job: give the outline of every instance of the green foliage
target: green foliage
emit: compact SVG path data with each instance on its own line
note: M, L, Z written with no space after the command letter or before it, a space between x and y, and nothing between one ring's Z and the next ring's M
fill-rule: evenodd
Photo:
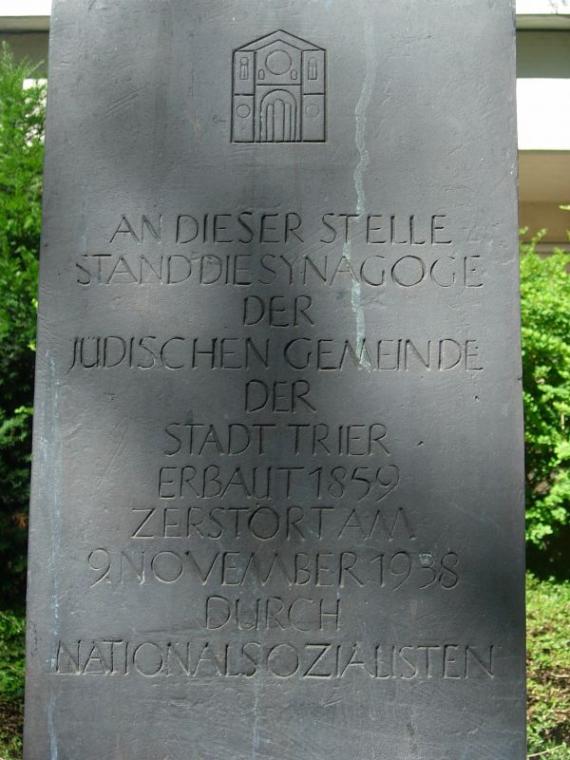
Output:
M41 219L45 86L40 84L24 87L24 80L34 77L34 71L27 63L17 64L8 48L4 45L0 52L0 483L0 566L4 569L0 581L0 599L21 599L25 581L25 555L30 461L37 275Z
M561 250L542 258L536 252L537 237L531 244L522 244L521 274L523 370L526 439L527 499L527 538L529 543L543 549L547 548L550 539L568 523L570 512L570 279L568 271L570 264L570 254Z
M532 752L527 755L528 760L555 760L570 760L570 747L566 745L548 743L548 744L541 745L540 751ZM19 760L19 756L12 759L15 760ZM13 760L8 758L5 760Z
M570 582L555 583L551 581L539 581L529 574L527 584L527 653L528 699L528 732L530 757L536 753L547 752L544 757L559 760L570 760Z
M25 648L25 621L23 617L7 612L0 612L0 760L22 760L23 703L25 658L24 654Z
M5 703L0 702L0 760L22 760L23 754L22 738L21 738L23 718L21 706L14 705L13 703Z
M24 689L24 676L25 664L24 659L25 637L25 620L21 617L9 612L0 612L0 700L7 701L13 700L22 696Z

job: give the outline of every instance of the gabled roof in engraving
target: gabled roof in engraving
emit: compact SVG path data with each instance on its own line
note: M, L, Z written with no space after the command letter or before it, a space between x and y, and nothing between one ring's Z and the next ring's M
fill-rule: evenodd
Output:
M275 42L283 42L303 51L308 50L325 50L319 46L282 30L278 30L261 38L255 40L237 49L239 51L257 51Z

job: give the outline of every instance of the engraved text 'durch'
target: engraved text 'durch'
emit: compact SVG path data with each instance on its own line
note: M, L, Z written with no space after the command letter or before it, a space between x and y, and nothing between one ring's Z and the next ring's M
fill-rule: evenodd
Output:
M260 142L265 143L326 142L326 51L321 47L283 31L279 30L233 51L232 141L239 143Z

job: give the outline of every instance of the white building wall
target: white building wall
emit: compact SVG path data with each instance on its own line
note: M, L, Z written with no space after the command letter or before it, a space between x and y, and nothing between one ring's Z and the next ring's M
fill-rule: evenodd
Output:
M557 14L570 13L570 0L517 0L516 5L517 14L523 15L526 14Z

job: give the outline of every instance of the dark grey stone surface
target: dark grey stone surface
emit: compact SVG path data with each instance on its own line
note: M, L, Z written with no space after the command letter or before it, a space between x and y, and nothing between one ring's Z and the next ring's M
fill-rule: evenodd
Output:
M513 11L509 0L270 0L57 0L53 15L31 536L26 759L39 760L518 760L524 758L522 433L518 313Z

